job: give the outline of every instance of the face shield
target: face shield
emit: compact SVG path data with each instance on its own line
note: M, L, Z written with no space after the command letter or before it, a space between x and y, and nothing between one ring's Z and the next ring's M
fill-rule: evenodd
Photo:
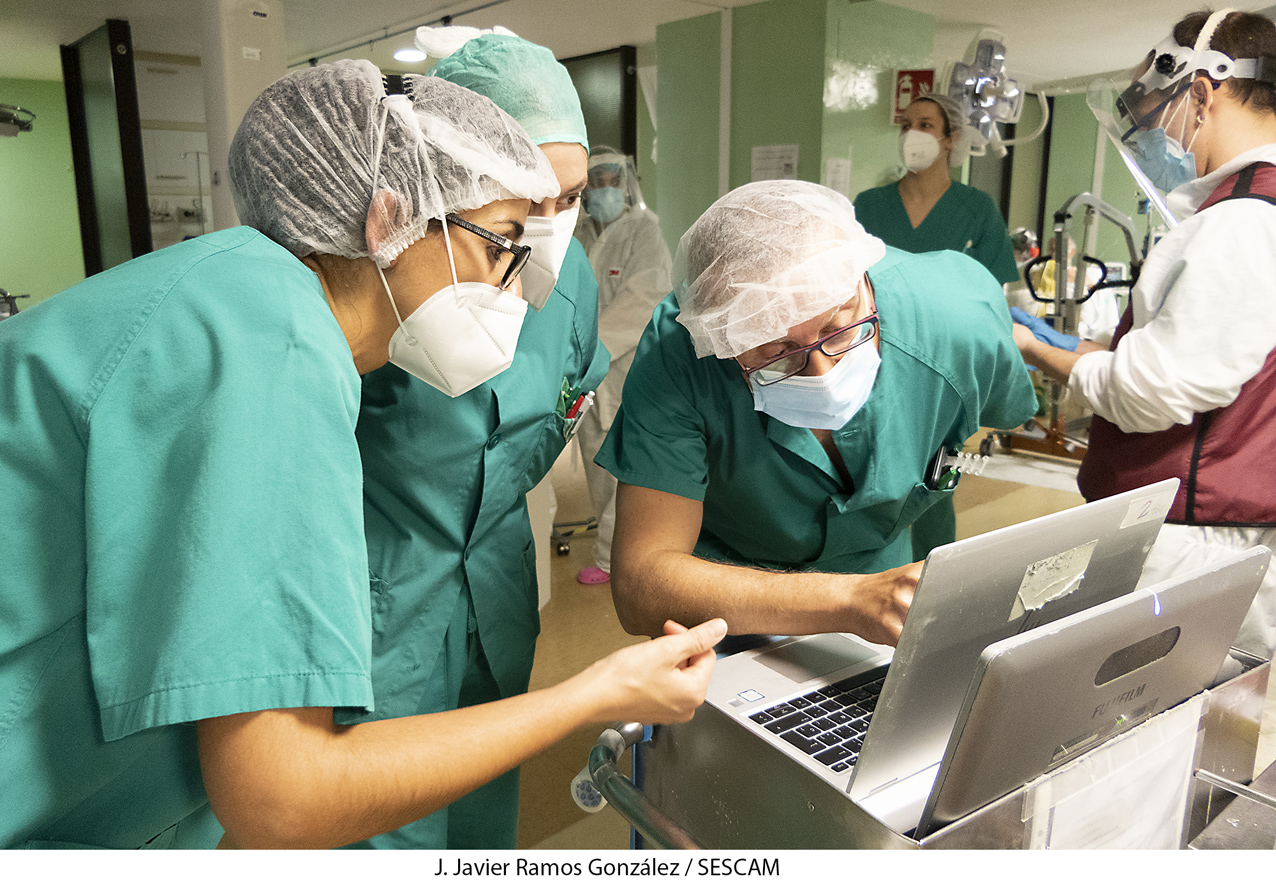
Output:
M1141 189L1169 227L1179 222L1166 203L1166 193L1198 177L1190 143L1185 147L1182 142L1189 112L1187 93L1196 76L1208 76L1216 85L1232 77L1276 81L1276 60L1265 58L1235 59L1208 47L1216 29L1231 10L1218 10L1206 20L1193 47L1180 46L1171 34L1155 46L1139 75L1122 90L1109 80L1095 81L1087 92L1087 104Z
M597 145L592 149L588 165L588 184L583 196L582 205L585 211L600 224L607 225L616 219L628 208L646 209L646 205L642 196L634 163L631 158L606 145Z
M1134 143L1127 139L1138 130L1122 122L1129 119L1121 116L1118 106L1123 95L1111 80L1098 80L1091 84L1087 93L1087 104L1101 128L1105 132L1140 189L1167 225L1172 228L1178 224L1179 220L1166 204L1165 191L1153 184L1149 176L1141 167L1134 153Z

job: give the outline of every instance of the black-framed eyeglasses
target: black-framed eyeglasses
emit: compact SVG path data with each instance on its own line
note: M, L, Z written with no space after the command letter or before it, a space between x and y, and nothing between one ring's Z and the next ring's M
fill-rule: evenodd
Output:
M530 257L533 248L529 245L520 244L474 224L455 214L447 214L446 221L478 235L498 246L511 256L510 264L503 272L499 289L506 290L511 286Z
M1117 100L1118 111L1123 119L1131 124L1121 138L1122 143L1128 141L1135 132L1149 127L1154 117L1190 88L1191 84L1190 82L1174 91L1151 109L1141 116L1134 111L1138 101L1146 95L1141 84L1136 83L1127 88Z
M763 386L774 384L802 372L807 366L811 352L817 349L828 357L838 357L874 338L878 329L878 315L875 311L866 317L835 331L807 346L785 353L752 368L742 368L745 376Z

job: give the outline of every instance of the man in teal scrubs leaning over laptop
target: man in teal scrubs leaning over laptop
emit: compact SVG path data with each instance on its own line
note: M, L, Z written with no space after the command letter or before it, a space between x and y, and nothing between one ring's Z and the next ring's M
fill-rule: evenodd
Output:
M806 634L839 630L891 645L897 640L921 569L911 562L910 525L923 511L953 493L941 452L955 452L982 426L1011 429L1035 412L1035 392L1011 338L1006 302L997 281L975 260L953 253L914 255L886 247L857 223L850 200L820 185L790 180L747 184L720 199L682 236L674 266L675 292L658 307L638 349L615 424L596 461L619 479L612 594L624 628L635 634L657 634L664 618L696 621L709 614L724 616L736 633Z

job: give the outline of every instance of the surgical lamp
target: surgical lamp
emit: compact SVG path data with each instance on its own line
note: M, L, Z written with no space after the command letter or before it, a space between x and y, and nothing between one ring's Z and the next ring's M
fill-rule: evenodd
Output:
M20 132L28 132L32 130L34 120L36 116L33 112L16 106L0 103L0 137L14 137Z
M1011 140L1002 140L996 124L1016 123L1022 114L1024 93L1018 82L1006 75L1006 48L1003 40L996 32L984 31L976 38L967 54L968 61L954 63L947 84L947 94L958 102L966 113L972 137L970 154L983 156L989 143L1000 157L1006 155L1005 146L1034 139L1044 131L1047 108L1044 96L1039 95L1043 110L1043 123L1033 135Z

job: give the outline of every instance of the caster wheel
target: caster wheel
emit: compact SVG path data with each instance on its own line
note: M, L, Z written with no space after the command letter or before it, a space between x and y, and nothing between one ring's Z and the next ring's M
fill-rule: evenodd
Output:
M570 552L570 548L569 544L565 543L559 543L557 547L557 554L560 556L567 556Z
M988 436L981 441L979 447L979 452L980 456L987 457L992 455L994 447L994 440L992 436Z

